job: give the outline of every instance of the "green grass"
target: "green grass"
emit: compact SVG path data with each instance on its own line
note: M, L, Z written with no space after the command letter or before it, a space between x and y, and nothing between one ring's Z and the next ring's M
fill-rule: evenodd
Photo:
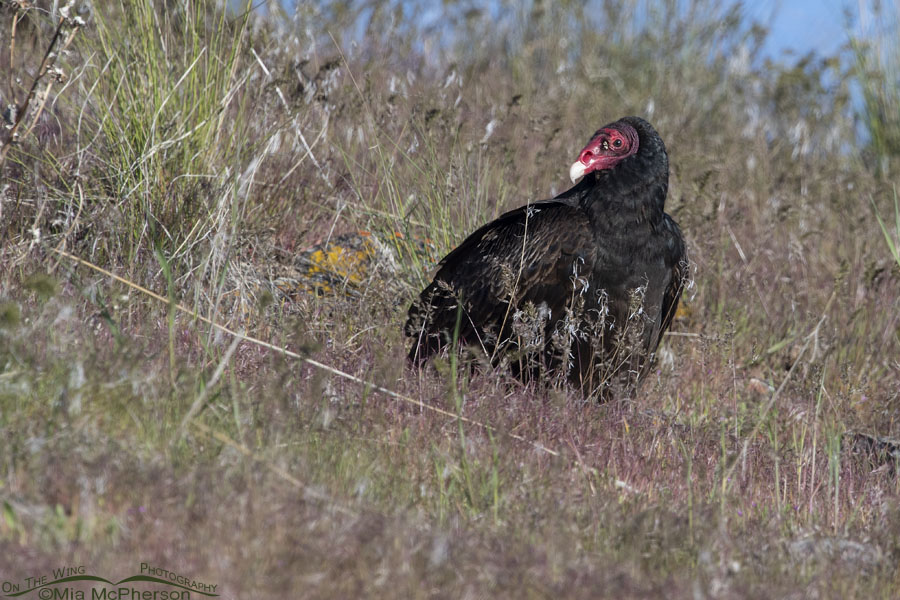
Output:
M254 149L246 144L247 108L233 94L245 83L246 74L239 73L249 18L248 12L236 18L212 10L209 2L198 0L169 11L157 11L151 3L135 2L112 3L96 15L92 66L96 69L87 76L103 82L94 89L98 111L90 122L113 148L108 162L92 171L125 213L124 230L131 234L123 251L130 260L147 245L164 244L178 253L185 252L197 239L214 234L214 208L192 200L197 189L226 179L216 175L218 168L236 168L243 155Z
M900 266L900 203L895 187L893 196L894 202L894 217L893 232L889 220L887 224L878 211L877 207L875 207L875 215L884 237L885 242L895 262Z
M695 597L893 597L898 586L899 483L890 466L846 444L848 430L900 438L900 326L897 197L889 175L894 159L871 135L857 142L848 89L871 80L834 57L806 57L782 65L760 59L764 30L713 1L551 6L504 3L499 20L448 2L443 50L429 44L414 13L361 3L327 3L287 18L221 10L201 0L167 8L144 2L101 2L75 36L57 62L66 78L24 120L37 124L8 151L0 182L0 564L0 580L17 582L74 560L102 578L124 577L145 561L219 586L225 597ZM480 224L511 208L567 189L566 167L596 127L627 114L643 114L658 128L668 146L672 168L668 208L689 238L693 281L659 362L634 400L592 404L565 387L514 382L507 373L468 369L454 353L418 374L405 363L404 313L438 259ZM312 295L302 284L295 259L308 247L356 230L370 230L381 242L378 265L347 294ZM23 103L58 22L43 11L7 3L0 7L0 32L17 22L14 53L7 35L0 44L3 99ZM53 251L70 252L159 295L158 299ZM275 346L235 337L208 321Z

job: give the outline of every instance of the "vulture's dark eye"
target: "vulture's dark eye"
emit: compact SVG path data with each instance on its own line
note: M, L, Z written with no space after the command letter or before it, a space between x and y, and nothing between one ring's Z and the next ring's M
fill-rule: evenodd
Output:
M621 147L623 142L622 141L621 139L617 139L613 142L613 146L616 148L617 148Z

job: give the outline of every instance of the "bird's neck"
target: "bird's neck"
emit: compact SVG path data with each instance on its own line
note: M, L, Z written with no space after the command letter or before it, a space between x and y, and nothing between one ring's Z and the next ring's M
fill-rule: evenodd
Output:
M644 223L654 227L662 220L668 185L668 174L667 169L648 175L633 169L613 169L590 174L569 190L559 195L557 199L576 204L586 212L596 230L618 229L623 226Z

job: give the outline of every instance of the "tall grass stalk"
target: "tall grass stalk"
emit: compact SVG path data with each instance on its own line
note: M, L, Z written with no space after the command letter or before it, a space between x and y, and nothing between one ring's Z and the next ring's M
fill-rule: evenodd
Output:
M885 222L872 199L872 203L876 218L883 234L885 241L891 255L900 268L900 198L898 198L897 189L895 185L893 189L894 218L893 231L891 231L891 227Z
M165 247L182 248L207 235L211 208L191 198L189 192L203 185L216 184L223 165L236 166L245 151L245 128L250 124L234 101L236 89L246 84L246 75L237 71L245 60L242 50L250 18L249 1L243 13L233 17L209 0L193 0L166 8L148 0L133 0L111 5L112 10L96 11L96 50L99 64L105 65L95 74L103 83L96 89L102 119L97 124L113 149L103 179L109 182L109 191L127 215L128 257L133 260L147 239L165 243Z

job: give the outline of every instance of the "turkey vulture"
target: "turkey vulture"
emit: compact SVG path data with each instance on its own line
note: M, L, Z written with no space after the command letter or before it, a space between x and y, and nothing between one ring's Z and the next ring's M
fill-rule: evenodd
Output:
M668 184L668 159L663 142L652 126L640 117L626 117L597 130L569 170L574 187L550 200L532 203L509 212L476 230L440 262L436 276L410 307L404 333L414 339L408 357L417 365L454 342L483 349L494 365L506 360L517 374L529 378L562 375L590 397L605 397L614 384L633 387L645 370L677 308L687 269L685 242L677 224L664 210Z

